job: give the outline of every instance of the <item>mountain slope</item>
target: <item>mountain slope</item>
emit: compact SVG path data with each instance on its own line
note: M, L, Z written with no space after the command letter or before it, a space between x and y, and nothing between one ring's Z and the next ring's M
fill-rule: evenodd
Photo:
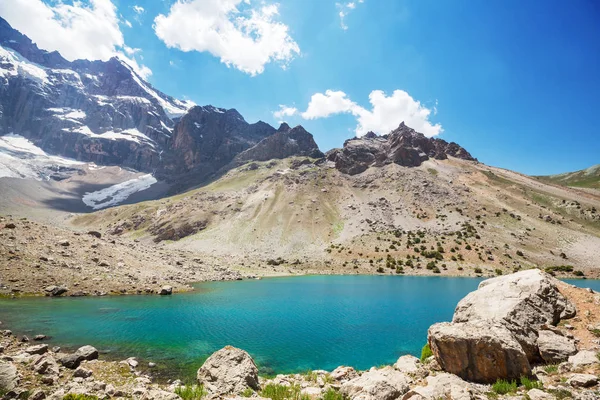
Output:
M538 176L537 178L543 181L565 186L585 188L600 189L600 165L596 165L586 169L568 173L546 176Z
M493 274L537 266L544 268L571 264L567 277L578 269L591 278L599 273L597 262L600 250L600 195L547 185L520 174L451 157L445 160L428 159L419 166L410 168L393 163L368 168L360 174L350 175L337 170L333 163L294 157L282 160L253 163L254 167L240 166L206 186L174 197L117 208L76 218L75 225L101 229L109 235L123 236L223 258L224 263L243 270L268 271L280 256L289 271L295 272L432 273L459 275Z

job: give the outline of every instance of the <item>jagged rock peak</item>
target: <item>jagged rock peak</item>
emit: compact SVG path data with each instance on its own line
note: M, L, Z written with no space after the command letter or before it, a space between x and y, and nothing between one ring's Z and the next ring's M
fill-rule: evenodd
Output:
M337 169L344 173L354 175L364 171L371 166L379 167L392 163L404 166L413 167L419 166L425 161L431 158L442 160L450 156L466 160L477 161L466 150L455 143L449 143L443 140L435 138L429 138L409 127L403 121L398 127L387 135L378 136L371 131L362 137L346 140L342 149L334 149L328 152L326 156L328 160L334 162Z
M325 155L319 149L312 135L300 125L293 128L284 123L280 127L273 135L262 140L255 146L239 154L234 161L234 165L240 165L249 161L264 161L272 159L281 159L293 156L302 156L316 158L321 158Z
M286 132L290 130L291 129L289 125L285 122L283 122L278 129L279 132Z

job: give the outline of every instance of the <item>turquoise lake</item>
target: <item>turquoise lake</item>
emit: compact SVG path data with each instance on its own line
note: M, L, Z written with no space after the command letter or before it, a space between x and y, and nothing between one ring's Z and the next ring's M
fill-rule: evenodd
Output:
M123 359L132 356L156 362L164 375L191 378L206 356L228 344L247 350L255 359L263 374L300 372L312 369L331 370L340 365L349 365L362 369L393 362L402 354L419 355L426 338L428 326L436 322L450 320L457 302L469 292L476 289L481 279L463 278L386 276L306 276L245 281L200 283L194 293L170 296L133 296L113 297L4 299L0 301L0 321L4 322L3 329L12 329L15 333L33 335L42 333L53 337L49 343L67 348L90 344L98 348L105 358ZM583 280L570 283L600 290L600 281Z

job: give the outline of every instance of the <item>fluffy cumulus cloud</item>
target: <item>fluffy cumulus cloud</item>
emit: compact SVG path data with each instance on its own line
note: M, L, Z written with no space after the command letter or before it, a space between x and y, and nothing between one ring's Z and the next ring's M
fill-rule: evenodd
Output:
M380 134L386 134L396 128L402 122L429 137L435 136L444 131L439 123L435 124L429 120L432 111L410 96L405 90L395 90L389 97L382 90L375 90L370 93L369 100L371 105L370 109L365 108L352 101L344 92L328 90L324 93L317 93L312 96L305 112L298 113L296 109L281 105L279 111L274 112L274 117L280 119L285 116L292 116L298 114L306 120L329 117L337 114L348 113L354 115L358 121L355 130L357 136L362 136L371 131ZM282 112L286 110L294 110L286 113Z
M12 0L8 1L0 1L0 14L16 29L27 35L41 48L52 51L57 50L68 60L82 59L97 60L106 60L114 56L119 56L130 63L142 77L148 77L152 73L147 67L140 65L132 57L128 57L124 52L125 45L124 38L119 26L119 19L115 5L109 0L92 0L85 4L79 1L75 1L71 4L60 2L45 3L41 0Z
M267 4L263 2L255 7L251 5L249 0L178 0L170 9L168 15L161 14L156 17L154 27L156 34L167 46L185 51L209 52L228 66L232 66L252 76L263 72L266 64L273 62L280 62L284 68L300 51L299 46L290 35L288 26L276 20L279 13L278 4Z

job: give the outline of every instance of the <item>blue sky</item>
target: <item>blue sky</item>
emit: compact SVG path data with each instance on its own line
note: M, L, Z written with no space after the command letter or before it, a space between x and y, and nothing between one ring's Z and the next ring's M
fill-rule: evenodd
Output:
M126 46L137 51L131 56L153 72L147 79L165 93L197 103L237 109L250 122L263 120L276 126L284 118L292 125L301 124L312 133L322 150L338 147L362 128L384 130L398 118L416 107L415 123L433 135L443 128L437 137L459 143L484 163L534 175L557 173L585 168L600 163L600 130L597 118L600 102L600 4L592 0L555 1L403 0L371 0L338 2L327 0L280 0L273 16L262 8L275 4L268 0L246 3L232 0L238 8L228 16L251 18L252 12L263 13L260 21L287 27L287 54L280 53L285 60L264 62L262 71L248 72L236 51L180 51L200 23L188 12L189 21L169 19L170 26L154 23L158 15L169 16L175 0L113 0L119 20L119 28ZM386 100L398 89L398 102L381 103L379 111L370 104L369 95L375 90L384 91ZM282 104L296 112L279 119L273 115ZM164 27L162 39L157 35L156 24ZM13 0L33 4L42 0ZM228 67L223 61L227 56L233 60ZM45 6L54 7L57 2L48 0ZM323 94L320 103L312 95Z

